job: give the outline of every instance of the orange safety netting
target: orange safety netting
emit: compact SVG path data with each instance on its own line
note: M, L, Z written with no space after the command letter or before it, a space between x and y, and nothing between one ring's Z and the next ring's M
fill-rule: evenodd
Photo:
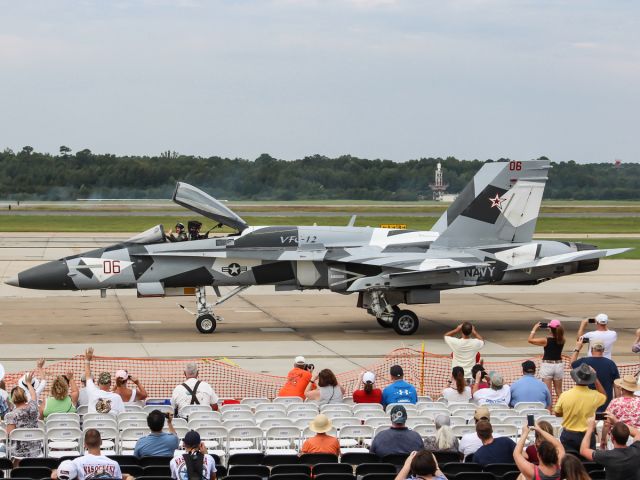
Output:
M221 399L239 399L249 397L261 397L274 398L284 382L285 377L262 374L245 370L222 360L207 358L171 360L139 358L94 357L91 365L93 376L105 370L113 375L117 370L122 369L139 378L150 396L156 398L169 398L174 387L184 381L183 371L185 364L191 361L197 363L199 370L199 378L210 383ZM449 386L451 367L451 356L439 355L407 348L402 348L392 351L377 363L371 365L367 368L376 374L378 387L382 388L390 383L389 370L392 365L402 365L404 372L405 380L415 385L420 395L427 395L434 399L440 397L442 389ZM526 359L533 360L539 368L540 357L528 357L515 361L497 362L485 361L484 366L488 372L496 371L502 374L506 384L510 384L522 375L521 363ZM84 359L81 355L73 358L48 364L45 368L47 380L51 381L55 376L73 372L77 380L84 371ZM345 388L348 395L361 386L357 385L362 369L354 369L336 375L340 384ZM617 365L621 375L637 375L640 364ZM574 384L569 374L570 370L568 358L565 358L565 373L563 385L564 389L571 388ZM5 377L8 390L14 385L23 373L8 373Z

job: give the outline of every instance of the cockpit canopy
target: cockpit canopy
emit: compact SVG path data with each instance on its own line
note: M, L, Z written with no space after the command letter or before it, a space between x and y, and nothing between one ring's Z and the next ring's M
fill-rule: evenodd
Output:
M125 243L142 244L146 245L147 244L161 243L166 241L166 236L164 230L163 225L160 224L155 226L136 235L128 239Z
M230 227L241 232L248 227L248 224L239 216L227 207L217 200L204 192L193 186L182 182L178 182L172 198L174 202L193 211L222 224Z

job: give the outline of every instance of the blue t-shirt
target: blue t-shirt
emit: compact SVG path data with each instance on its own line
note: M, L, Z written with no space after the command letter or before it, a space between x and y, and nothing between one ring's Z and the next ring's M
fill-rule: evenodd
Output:
M508 437L497 437L499 438L494 438L491 444L480 447L473 455L473 462L483 466L495 463L514 463L513 452L516 446L515 442Z
M514 406L520 402L542 402L547 407L549 407L551 403L551 396L548 388L543 382L535 378L533 375L525 374L523 377L516 381L510 386L511 394L510 406Z
M417 403L417 393L415 387L409 383L408 383L403 380L397 380L383 390L382 397L382 404L385 409L387 405L393 403L409 403L413 404Z
M585 357L572 362L572 368L578 368L582 363L589 365L596 371L596 375L606 393L607 399L604 405L598 408L596 412L604 412L613 397L613 390L614 380L620 378L619 372L615 362L605 357ZM595 389L595 384L591 384L588 388Z
M179 445L179 440L177 436L166 432L159 433L153 433L137 440L134 452L135 457L154 456L173 457L175 451Z

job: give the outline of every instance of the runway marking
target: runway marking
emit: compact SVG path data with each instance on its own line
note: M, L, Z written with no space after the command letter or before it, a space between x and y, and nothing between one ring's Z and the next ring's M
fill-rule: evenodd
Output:
M160 324L163 322L159 320L139 320L137 321L131 321L128 323L135 324Z
M295 329L288 327L264 327L259 329L263 332L295 332Z
M235 313L263 313L263 311L261 310L234 310Z

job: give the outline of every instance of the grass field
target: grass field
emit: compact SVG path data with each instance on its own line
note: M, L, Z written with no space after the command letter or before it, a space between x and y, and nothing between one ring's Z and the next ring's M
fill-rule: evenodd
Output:
M196 217L191 215L159 216L112 216L35 215L31 216L0 216L0 231L11 232L139 232L158 224L162 224L169 228L177 221L184 221ZM640 217L623 217L619 218L603 217L579 217L574 218L539 218L536 233L567 233L576 235L590 233L640 233ZM350 216L307 217L287 216L243 217L251 225L324 225L347 225ZM382 224L406 224L408 229L427 230L435 223L435 217L404 217L400 215L387 216L363 217L356 220L356 226L378 226ZM210 220L199 218L203 221L205 230L213 225Z

